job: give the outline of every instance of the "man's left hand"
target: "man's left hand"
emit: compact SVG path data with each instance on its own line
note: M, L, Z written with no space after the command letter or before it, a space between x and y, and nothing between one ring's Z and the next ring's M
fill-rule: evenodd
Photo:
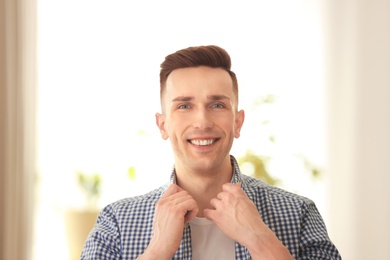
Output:
M280 241L273 232L263 221L260 214L252 201L247 196L241 188L241 184L226 183L222 187L222 191L217 196L210 201L211 209L205 209L203 213L206 218L212 221L221 229L224 234L244 246L247 247L253 259L293 259L289 252Z

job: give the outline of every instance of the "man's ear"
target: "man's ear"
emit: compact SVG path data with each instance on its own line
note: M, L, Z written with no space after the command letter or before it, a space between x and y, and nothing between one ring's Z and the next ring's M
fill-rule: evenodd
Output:
M156 120L156 124L160 130L161 137L165 140L167 140L169 136L166 130L165 129L165 116L164 114L156 113L155 116Z
M242 128L244 122L245 116L245 114L244 110L241 110L236 113L235 125L235 129L234 136L235 138L239 138L240 136L240 132Z

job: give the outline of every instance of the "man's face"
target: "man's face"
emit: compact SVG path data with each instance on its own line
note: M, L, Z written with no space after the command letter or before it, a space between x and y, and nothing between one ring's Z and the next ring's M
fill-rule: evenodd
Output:
M163 139L170 139L173 150L174 150L176 167L185 168L197 171L204 171L216 169L224 163L230 163L230 158L229 154L234 138L238 138L240 134L240 130L244 120L244 111L237 111L237 100L233 90L232 80L227 72L219 68L212 68L204 67L186 68L174 70L169 76L166 83L166 89L162 99L163 114L156 114L156 122L161 132Z

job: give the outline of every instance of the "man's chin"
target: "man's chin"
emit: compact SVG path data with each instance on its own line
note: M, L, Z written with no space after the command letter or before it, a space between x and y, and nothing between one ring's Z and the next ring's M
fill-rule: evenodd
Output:
M188 165L195 171L204 172L212 171L216 169L221 165L221 162L219 158L208 156L202 156L204 157L199 157L193 158L191 159Z

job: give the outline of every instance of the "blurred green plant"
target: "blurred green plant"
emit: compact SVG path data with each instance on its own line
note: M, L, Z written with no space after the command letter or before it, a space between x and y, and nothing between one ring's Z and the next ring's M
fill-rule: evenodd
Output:
M322 175L322 169L313 163L304 155L300 154L295 156L300 159L303 163L306 170L310 173L312 178L317 179L321 177Z
M77 182L82 191L85 195L86 201L86 207L92 209L98 207L98 203L101 196L102 188L103 176L99 173L86 173L78 170L76 174L77 178ZM133 165L127 169L127 177L130 181L134 181L136 178L136 169Z
M277 185L281 183L281 181L270 174L267 169L267 164L272 158L268 156L259 155L248 149L245 154L237 158L238 163L243 170L243 173L250 175L267 183L271 185ZM302 161L306 170L310 173L310 175L313 179L317 179L321 176L322 170L314 164L304 155L300 154L301 155L295 155L298 159ZM276 95L269 94L271 95L261 96L254 100L250 108L253 110L260 109L265 106L269 106L275 103L277 99ZM265 137L269 142L275 145L277 139L274 134L270 134ZM262 127L266 127L270 125L271 121L269 118L262 118L260 126ZM249 168L250 168L250 172L244 172ZM266 116L266 113L262 113L263 116ZM246 167L249 165L251 167Z
M130 167L128 169L128 178L131 180L135 180L136 176L136 170L134 166Z
M77 174L77 181L83 193L85 194L86 198L87 207L92 208L97 206L98 201L100 197L101 191L102 179L101 174L97 173L88 174L80 171L78 171Z
M275 185L279 183L279 180L274 177L270 175L266 168L266 163L268 159L268 158L263 156L259 156L255 154L250 150L247 150L245 154L245 155L242 156L237 158L238 163L243 170L244 172L247 167L245 166L251 166L252 172L244 173L250 175L255 178L259 179L271 185Z

